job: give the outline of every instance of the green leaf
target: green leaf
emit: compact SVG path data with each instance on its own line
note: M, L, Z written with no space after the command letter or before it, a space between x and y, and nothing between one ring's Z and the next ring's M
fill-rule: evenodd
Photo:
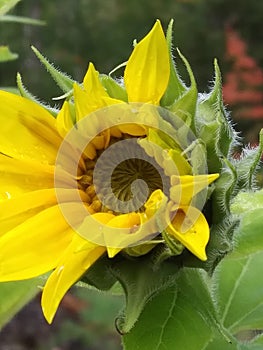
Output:
M18 55L16 53L12 53L9 48L8 46L0 46L0 62L4 62L14 60L18 58Z
M218 266L213 277L214 285L213 283L214 296L217 301L218 310L222 324L232 333L235 334L243 330L263 329L263 292L263 281L261 277L262 272L263 256L263 252L259 252L249 256L237 258L231 255L227 256Z
M139 320L133 329L123 339L126 350L163 350L186 349L204 350L216 334L221 339L223 344L227 346L229 341L228 337L218 323L216 312L206 280L207 276L204 272L198 269L192 269L184 268L180 273L177 283L177 291L173 285L161 292L147 304Z
M67 74L60 71L54 67L54 65L49 62L36 48L32 46L32 49L42 64L43 64L54 80L61 89L63 92L67 93L73 89L73 85L75 81L67 75Z
M174 285L177 276L178 268L175 264L168 262L163 262L160 269L154 265L148 256L129 260L121 260L117 259L112 267L112 273L122 286L125 292L126 302L125 313L118 318L116 324L119 331L124 334L130 331L136 322L145 306L154 295L158 293L163 289L173 284L173 290L176 294L176 285Z
M17 23L33 25L39 25L41 26L46 25L46 22L41 20L25 17L10 15L3 15L5 16L0 16L0 22L6 22Z
M240 193L236 196L231 208L233 214L241 215L241 221L237 232L235 236L235 250L233 253L234 256L244 256L263 251L263 237L262 233L263 211L263 190L255 192L244 192Z
M0 16L4 15L5 14L13 8L20 0L0 0Z
M0 328L2 328L19 310L39 292L39 285L41 284L41 280L38 278L23 281L9 282L0 283L0 301L1 299L0 308Z
M260 336L255 337L251 343L253 345L259 345L263 346L263 334L258 335Z
M186 91L187 90L185 86L179 77L173 60L172 49L172 36L173 24L173 20L171 20L168 27L166 36L168 48L170 53L170 76L167 88L165 93L160 102L161 106L169 106L171 105L183 95Z

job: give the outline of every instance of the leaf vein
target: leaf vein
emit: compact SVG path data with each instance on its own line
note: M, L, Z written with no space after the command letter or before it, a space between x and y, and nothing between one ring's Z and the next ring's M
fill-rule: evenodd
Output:
M225 320L231 306L232 301L241 282L241 281L247 270L251 260L251 257L249 257L246 262L242 270L242 271L236 281L234 287L231 292L230 294L224 310L224 312L222 316L222 324L224 324Z
M165 321L161 327L161 329L159 341L157 345L156 350L160 349L160 346L163 345L166 347L164 343L163 344L163 339L165 328L167 324L170 320L174 318L173 313L174 309L176 305L177 293L173 293L173 299L172 301L170 310L167 317Z

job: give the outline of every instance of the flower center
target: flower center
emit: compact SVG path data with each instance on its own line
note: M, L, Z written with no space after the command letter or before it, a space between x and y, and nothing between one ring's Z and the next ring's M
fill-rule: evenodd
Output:
M122 139L111 138L108 148L102 151L97 151L97 157L93 160L86 160L86 171L79 180L79 185L87 193L90 203L90 209L94 212L112 212L117 213L140 212L144 210L144 204L154 190L160 189L166 194L169 187L169 178L165 175L163 170L153 158L149 157L138 143L137 138L124 136Z

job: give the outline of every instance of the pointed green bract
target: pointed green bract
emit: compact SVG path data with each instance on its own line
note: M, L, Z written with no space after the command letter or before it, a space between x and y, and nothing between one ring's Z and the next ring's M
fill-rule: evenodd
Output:
M103 74L101 75L100 76L100 80L102 84L106 90L109 96L113 98L119 99L123 101L128 102L128 98L126 90L112 78L110 76Z
M171 20L168 26L166 36L168 47L170 54L170 76L167 88L160 102L161 106L170 106L184 94L186 90L185 86L181 80L176 69L175 64L173 58L172 38L173 20Z
M225 159L224 160L226 166L222 169L220 177L216 183L213 196L213 211L214 213L213 222L217 223L221 221L223 217L230 214L230 203L235 193L237 179L237 175L236 170L233 165L229 160Z
M69 77L66 73L63 73L54 67L54 65L49 62L33 45L32 49L40 61L45 67L54 80L61 89L62 91L66 93L73 89L73 85L75 81Z
M187 69L188 74L189 74L191 86L190 87L185 93L169 107L169 110L179 117L195 132L195 127L194 120L196 111L197 97L198 93L194 76L190 66L188 62L185 57L181 54L179 50L177 50L180 57L184 63Z
M239 187L245 189L249 190L250 189L254 189L257 185L256 178L257 170L259 169L259 165L263 150L263 128L259 135L259 145L254 148L246 148L243 150L243 154L241 154L240 159L234 163L238 176L238 181Z
M215 79L214 86L210 94L204 97L198 102L195 120L197 134L205 143L207 151L207 159L209 172L219 172L222 167L221 157L228 157L231 150L231 147L235 141L236 136L228 119L223 103L222 92L221 75L216 59L215 61Z
M48 111L54 116L56 116L58 112L59 111L44 103L41 103L34 95L30 93L24 85L22 78L20 73L17 73L16 82L17 82L17 86L21 96L26 98L40 105Z

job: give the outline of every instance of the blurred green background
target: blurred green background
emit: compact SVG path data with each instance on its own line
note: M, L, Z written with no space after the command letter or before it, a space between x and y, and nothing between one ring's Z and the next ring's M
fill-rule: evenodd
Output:
M1 86L15 85L15 75L17 71L21 72L25 84L34 94L42 99L50 101L52 97L60 95L60 91L46 74L31 50L29 45L33 45L63 71L67 72L75 79L81 81L87 68L89 61L93 61L100 73L107 73L119 64L125 61L131 52L133 40L142 38L150 29L156 18L160 18L165 29L172 17L174 21L174 47L179 47L181 51L189 60L196 77L200 93L206 91L213 78L213 58L217 57L224 76L233 71L235 64L233 57L229 59L227 52L227 28L231 27L240 36L240 40L246 45L244 54L254 59L259 69L263 68L263 33L262 29L263 9L263 2L255 0L144 0L59 0L55 1L39 0L23 0L13 9L13 14L46 20L47 26L34 26L0 22L0 44L9 44L12 51L19 54L18 60L0 64L0 82ZM226 101L233 112L233 119L238 122L237 129L245 131L246 141L256 142L258 131L262 126L263 114L263 97L262 84L255 89L261 93L257 96L261 111L251 118L237 117L243 113L236 113L237 106L226 95ZM188 78L181 61L176 60L181 75L187 82ZM247 89L247 82L242 81L238 88L242 90ZM254 102L245 100L245 108L249 107ZM250 70L244 66L245 71Z
M217 56L223 75L223 84L228 87L224 90L228 110L233 110L231 115L238 131L242 131L245 137L243 142L256 144L258 132L263 126L263 32L262 28L263 12L263 2L255 0L88 0L23 0L13 9L12 14L45 20L46 26L36 26L14 23L0 22L0 44L9 45L11 50L19 54L19 59L0 64L0 86L5 87L15 86L16 72L20 72L28 89L41 99L53 104L52 98L62 94L29 48L33 45L63 71L68 72L75 80L82 81L90 60L101 73L107 73L126 60L131 52L134 38L139 40L150 30L157 17L161 20L165 29L172 17L174 21L174 47L179 47L181 51L188 59L194 72L200 92L208 92L213 80L213 59ZM116 350L121 348L119 336L114 333L114 320L122 304L120 298L107 296L103 298L96 293L85 289L75 289L64 302L52 327L46 325L41 314L38 297L28 305L0 334L0 349L15 350L36 349L71 350L75 349L100 350L98 349ZM188 77L180 59L175 60L182 78L188 83Z

